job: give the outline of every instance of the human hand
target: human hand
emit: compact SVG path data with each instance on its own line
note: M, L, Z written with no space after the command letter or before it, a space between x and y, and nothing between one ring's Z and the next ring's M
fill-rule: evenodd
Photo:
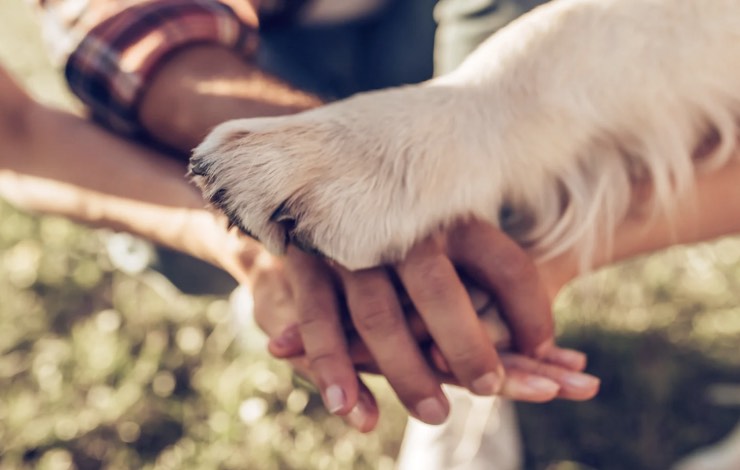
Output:
M284 331L290 332L282 340L288 349L302 347L294 326L298 317L298 306L286 271L284 259L272 256L264 250L255 260L249 284L253 299L253 315L258 326L271 338L277 340ZM369 432L376 426L379 415L378 407L373 395L356 373L352 378L358 388L356 403L343 417L348 424L363 432ZM297 374L320 388L322 380L306 355L297 355L287 359ZM310 276L309 272L304 272L305 276Z
M577 372L585 368L585 357L579 353L558 348L552 340L553 330L548 298L530 258L500 231L477 222L467 222L444 234L430 238L413 249L406 260L392 269L379 268L352 272L337 267L333 270L320 260L291 247L286 258L286 274L295 293L297 323L270 343L271 350L277 357L295 357L304 353L315 373L327 407L338 414L348 413L355 401L357 386L355 369L348 352L352 352L355 363L363 369L384 374L408 410L422 421L440 424L445 418L450 408L439 385L441 380L461 384L480 394L501 393L511 398L530 401L546 401L556 397L582 399L591 398L598 388L598 379ZM469 277L495 294L512 329L516 353L499 357L492 345L502 337L490 339L478 318L473 304L452 263ZM343 302L334 294L335 289L343 292L352 322L363 343L347 343L342 315ZM423 331L426 327L435 346L429 350L435 363L448 373L440 377L431 367L414 334ZM404 309L396 291L402 284L411 300ZM420 315L405 316L404 310L415 306ZM504 380L504 368L508 368L508 379ZM475 379L485 377L483 384Z
M153 151L115 137L72 115L36 105L28 114L33 132L16 140L26 159L12 159L2 186L3 192L21 207L67 216L86 223L127 231L211 262L225 269L241 282L250 282L253 259L260 250L257 244L233 230L226 230L226 223L221 216L202 208L204 204L197 191L182 178L182 167ZM363 325L359 330L375 356L379 348L397 353L381 357L379 369L391 378L405 404L414 410L420 399L430 397L441 400L443 410L434 417L446 415L446 401L439 391L438 382L426 365L412 338L402 329L396 335L397 345L384 346L383 329L364 319L369 313L366 307L385 302L392 308L397 305L394 290L389 287L389 278L380 278L381 298L374 292L363 293L361 278L373 275L371 271L344 274L351 305L366 309L354 321ZM357 401L359 386L351 361L347 359L342 330L336 327L329 335L323 335L320 320L308 334L316 338L318 346L307 345L308 357L314 359L332 339L339 353L311 363L327 402L327 387L338 383L341 391L339 397L340 407L330 406L339 413L348 413ZM313 305L329 304L331 321L324 321L324 325L337 325L338 314L333 275L323 274L308 283L304 280L311 274L328 268L306 270L299 259L288 264L297 268L288 271L305 273L293 276L292 283L303 287L295 288L301 310ZM406 361L396 364L393 358L413 354L413 362L420 365L424 379L420 384L403 382ZM459 372L472 376L465 361L450 360L454 375L466 386L469 381ZM477 347L489 348L495 362L495 353L479 332L474 332ZM440 345L454 344L452 334L446 335L447 343L436 338L444 327L431 332ZM464 315L473 315L467 297L458 297L455 302L462 300ZM402 266L396 272L414 273L415 266ZM311 323L311 315L298 315L306 326ZM440 322L446 319L436 311L431 322ZM325 292L312 299L316 285ZM390 310L373 317L379 322L385 314L398 311ZM341 363L338 369L332 369L339 359ZM107 153L100 154L99 148L107 148ZM481 367L475 361L470 368ZM104 175L118 175L112 180ZM467 322L467 329L477 323ZM17 145L8 139L5 144ZM442 346L445 357L449 354Z

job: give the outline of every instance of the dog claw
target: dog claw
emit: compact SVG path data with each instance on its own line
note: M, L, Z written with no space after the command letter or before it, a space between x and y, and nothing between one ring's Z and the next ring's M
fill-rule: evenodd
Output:
M295 219L288 211L287 205L287 201L283 201L273 212L270 217L270 221L278 223L291 222L295 223Z
M202 161L191 161L189 168L189 174L197 176L207 176L209 167L209 165Z
M210 203L219 208L223 210L224 206L224 202L226 193L226 189L221 188L211 195L210 199Z

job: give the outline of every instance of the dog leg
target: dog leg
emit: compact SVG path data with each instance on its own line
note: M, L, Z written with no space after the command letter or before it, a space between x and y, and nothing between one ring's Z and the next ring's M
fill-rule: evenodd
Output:
M421 85L370 93L290 117L232 121L218 127L195 151L191 167L206 196L227 213L232 221L279 253L288 242L316 250L352 269L399 260L416 241L459 218L473 216L497 224L503 208L510 209L503 225L538 256L550 256L576 248L587 263L597 244L607 242L614 227L630 210L633 183L638 180L651 181L653 208L670 211L676 193L690 190L696 168L716 169L727 161L736 142L740 97L740 2L728 0L557 0L531 12L487 40L456 72ZM699 162L691 156L709 136L714 138L715 148Z

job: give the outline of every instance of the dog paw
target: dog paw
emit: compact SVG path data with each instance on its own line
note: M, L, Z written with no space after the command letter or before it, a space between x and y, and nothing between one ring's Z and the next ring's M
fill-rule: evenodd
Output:
M286 117L233 120L218 126L194 152L189 169L209 202L225 212L233 224L260 241L272 252L282 253L288 243L322 254L351 269L364 268L399 260L414 243L435 229L476 208L496 215L495 202L489 201L485 208L469 202L482 199L471 184L475 172L463 159L451 158L459 148L451 136L455 135L444 109L456 98L438 90L422 87L409 87L362 95L308 112ZM478 187L490 187L490 178L486 178Z

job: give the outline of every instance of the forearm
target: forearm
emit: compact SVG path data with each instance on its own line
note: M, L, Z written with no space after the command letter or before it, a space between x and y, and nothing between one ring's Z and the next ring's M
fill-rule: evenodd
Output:
M16 114L26 131L0 141L0 195L25 210L61 215L84 223L127 231L219 265L215 248L223 249L225 230L217 230L220 222L207 210L197 190L186 181L183 165L152 151L124 141L77 117L31 103L21 115Z
M662 215L653 219L643 213L636 211L620 224L614 236L614 245L611 253L603 252L597 256L594 269L642 254L657 251L677 244L688 244L710 240L723 236L740 233L740 146L736 151L735 158L719 170L697 176L695 191L684 195L675 202L676 212L671 216ZM540 264L541 273L553 298L562 287L578 275L577 260L573 253Z
M186 170L183 165L156 152L119 138L74 115L31 103L22 114L24 133L16 138L2 142L4 167L21 175L55 180L94 193L164 206L198 208L204 205L197 192L183 178ZM92 204L89 208L90 214L84 216L94 222L97 210Z
M178 150L188 152L198 144L214 126L229 119L279 115L298 112L321 104L317 98L299 90L259 70L257 66L243 59L227 48L216 45L201 45L184 48L163 64L147 87L139 107L139 118L144 128L156 139Z
M56 25L51 32L61 32L53 43L64 45L60 55L65 61L65 76L71 89L88 107L92 115L103 124L117 132L136 137L148 136L181 151L181 156L186 155L214 125L234 117L271 115L304 109L318 101L262 73L253 64L258 48L259 38L257 13L260 1L252 0L140 0L113 3L109 0L92 0L86 9L75 9L73 0L51 0L39 3L47 7L47 22ZM66 3L73 7L70 15Z

